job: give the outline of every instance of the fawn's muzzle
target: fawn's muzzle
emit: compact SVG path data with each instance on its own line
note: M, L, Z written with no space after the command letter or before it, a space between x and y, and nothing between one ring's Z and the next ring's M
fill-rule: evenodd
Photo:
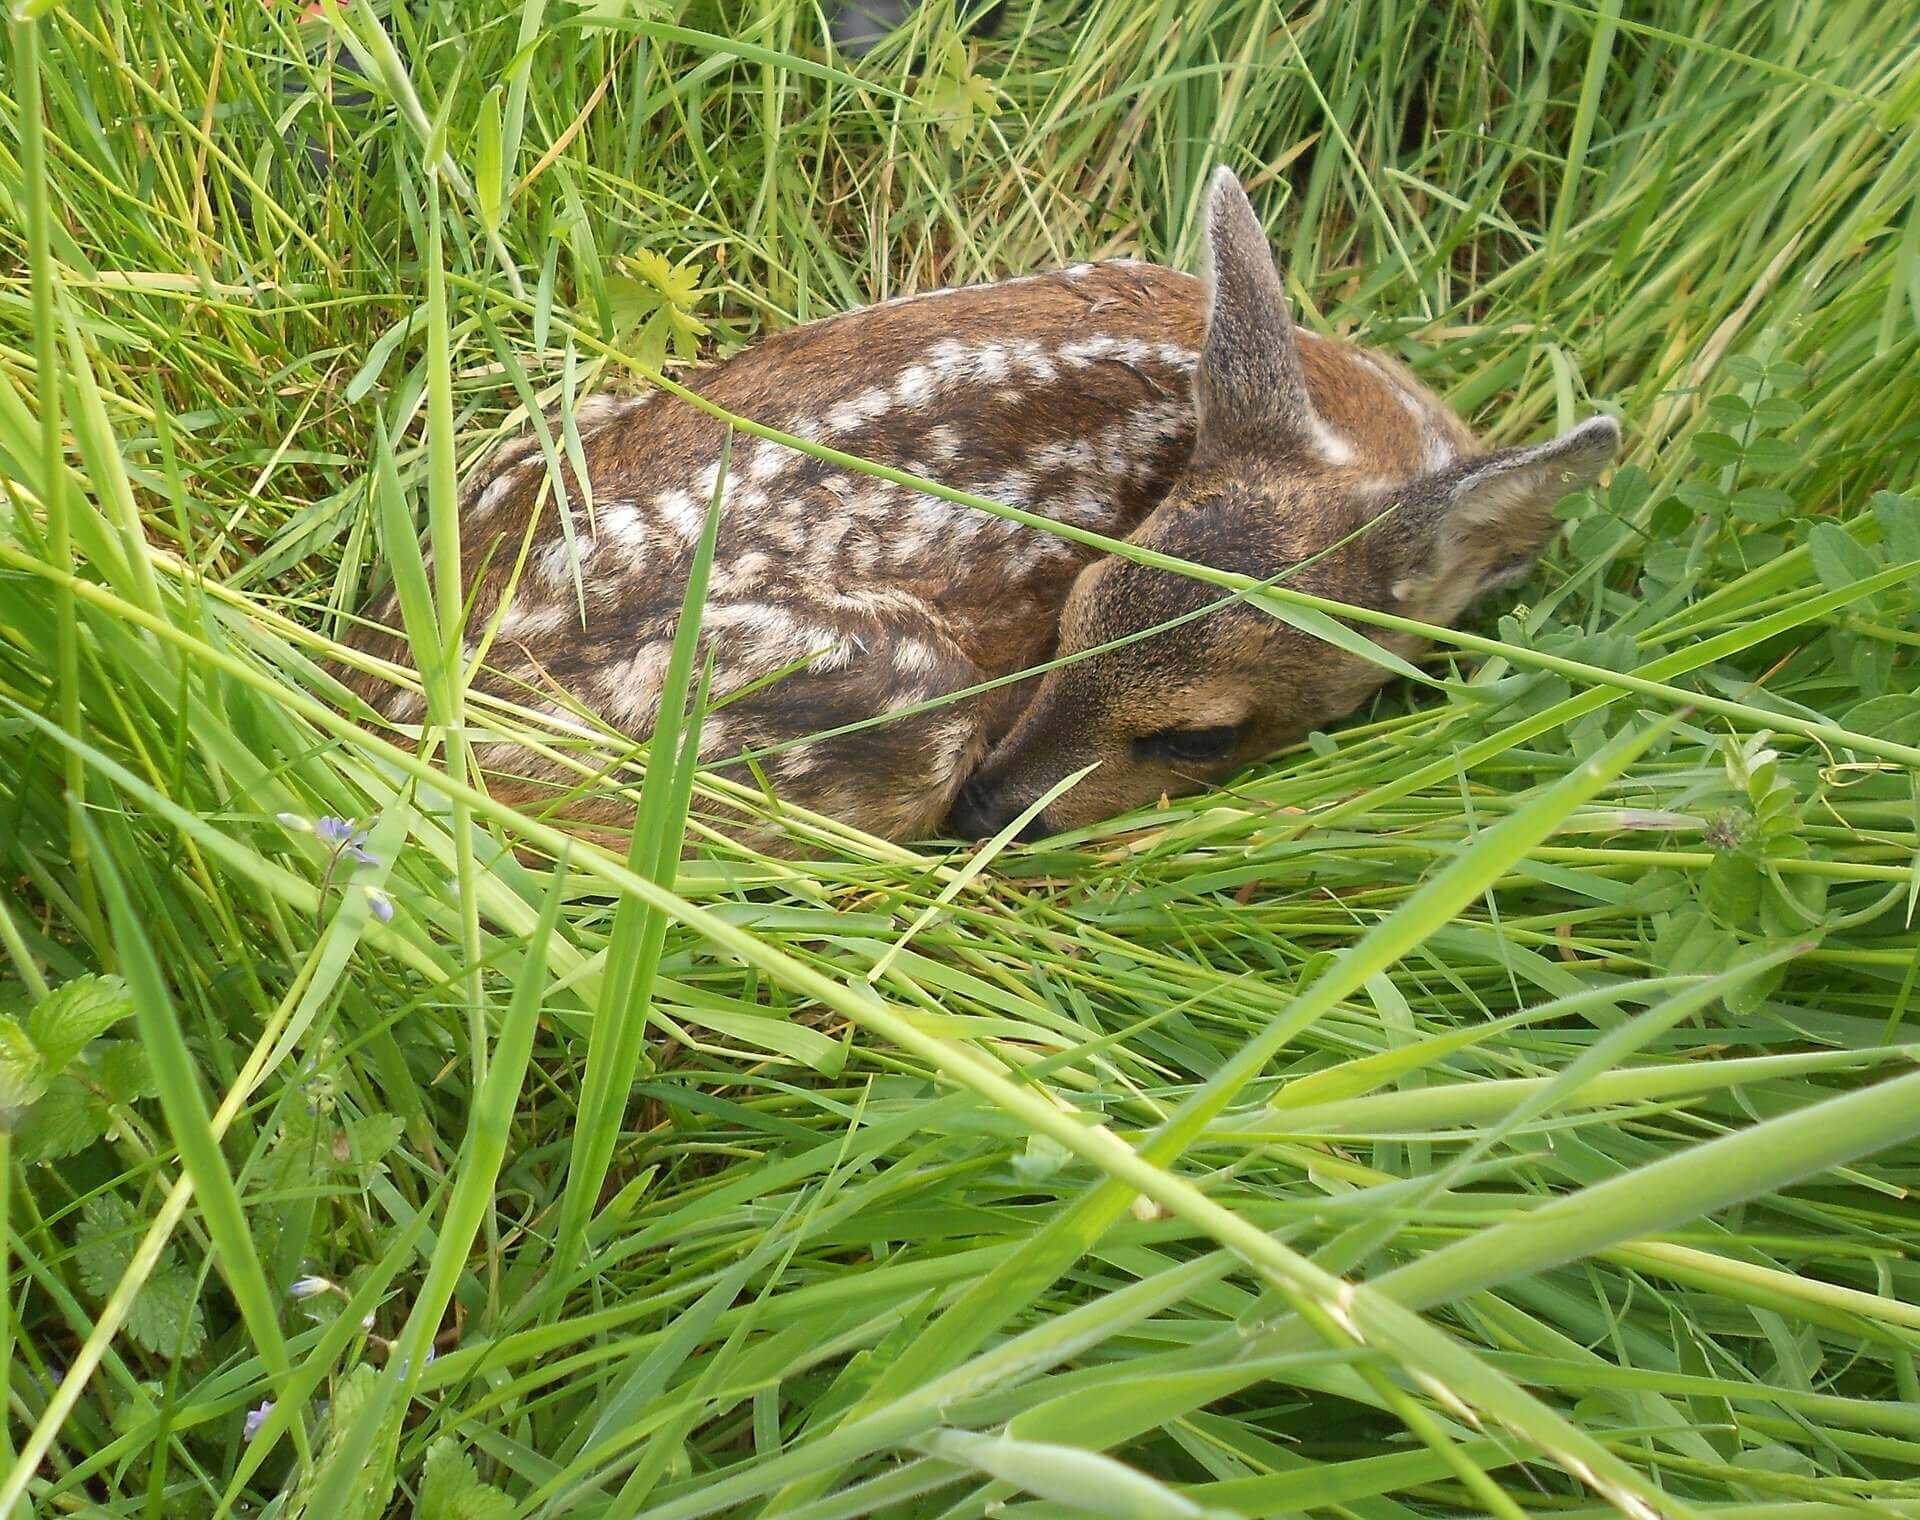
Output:
M982 783L977 774L967 781L955 798L948 819L948 830L956 837L967 840L985 839L998 833L1017 816L1025 804L1010 801L995 795L994 787ZM1015 837L1018 842L1030 843L1046 837L1052 831L1043 811L1028 821Z

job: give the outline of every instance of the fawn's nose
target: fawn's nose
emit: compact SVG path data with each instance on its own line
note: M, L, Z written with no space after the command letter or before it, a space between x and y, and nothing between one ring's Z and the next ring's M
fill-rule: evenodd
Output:
M956 797L949 814L948 828L955 837L970 840L985 839L998 833L1017 815L1021 808L995 796L993 787L985 784L976 776L965 783ZM1046 837L1051 831L1042 812L1028 821L1015 837L1018 842L1030 843Z

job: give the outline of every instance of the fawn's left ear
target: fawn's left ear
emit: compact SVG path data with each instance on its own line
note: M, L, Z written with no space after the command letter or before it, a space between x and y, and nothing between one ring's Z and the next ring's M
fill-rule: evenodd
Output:
M1553 507L1564 497L1593 483L1616 455L1622 438L1619 424L1609 416L1591 418L1548 443L1506 449L1455 464L1424 478L1409 494L1409 504L1430 529L1425 579L1475 595L1524 581L1554 533Z
M1206 336L1196 372L1195 390L1201 435L1211 439L1283 441L1313 431L1315 419L1305 384L1287 298L1262 226L1232 170L1222 167L1215 172L1208 189L1203 275L1210 288Z

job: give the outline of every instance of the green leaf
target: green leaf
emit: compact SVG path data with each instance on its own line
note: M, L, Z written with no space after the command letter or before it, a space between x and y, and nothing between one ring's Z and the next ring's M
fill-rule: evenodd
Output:
M1704 410L1714 422L1731 431L1736 431L1746 426L1753 416L1753 407L1746 399L1736 394L1729 393L1712 397L1706 402Z
M1911 745L1920 745L1920 693L1910 692L1877 696L1855 704L1846 711L1842 722L1847 729L1863 734L1869 734Z
M970 1467L1076 1512L1098 1516L1105 1520L1196 1520L1209 1512L1148 1474L1099 1453L1069 1446L943 1429L920 1443L928 1453Z
M1872 498L1872 508L1892 563L1901 564L1920 561L1920 502L1909 496L1883 490Z
M136 1244L136 1222L132 1211L117 1194L108 1193L89 1199L82 1205L80 1221L76 1229L75 1267L78 1277L88 1293L102 1300L110 1295L131 1261Z
M1793 445L1779 439L1760 437L1749 441L1745 448L1744 463L1748 469L1765 474L1776 474L1791 470L1801 462L1801 451Z
M1824 520L1814 526L1808 537L1808 548L1813 567L1823 586L1834 591L1846 590L1877 573L1882 567L1874 555L1838 524ZM1865 605L1878 607L1882 599L1877 594L1863 599Z
M1654 963L1664 971L1674 975L1710 974L1726 969L1737 946L1732 934L1715 926L1705 914L1695 910L1682 910L1671 915L1660 930L1651 953Z
M0 1014L0 1127L11 1127L12 1116L37 1101L46 1090L50 1074L42 1053L16 1019Z
M51 1071L62 1071L93 1038L134 1013L134 1006L121 977L107 975L77 977L56 987L32 1009L26 1029Z
M111 1114L85 1084L72 1075L62 1075L52 1082L43 1096L27 1111L17 1143L17 1153L23 1164L60 1159L74 1155L105 1136L111 1122Z
M135 1296L126 1324L127 1332L147 1350L160 1357L193 1356L201 1350L206 1340L206 1327L193 1276L181 1268L157 1269Z
M1781 395L1772 395L1760 399L1753 403L1751 416L1757 426L1773 431L1778 431L1791 426L1804 415L1804 407L1789 397Z
M403 1410L397 1406L380 1407L380 1370L362 1362L336 1384L328 1413L327 1432L312 1468L294 1489L285 1512L289 1520L374 1520L384 1512L393 1487L395 1453ZM364 1415L371 1418L371 1429L358 1430Z
M1701 461L1715 468L1736 467L1742 462L1744 451L1740 443L1732 437L1724 433L1704 432L1697 435L1693 441L1695 453Z
M164 1250L147 1279L137 1289L124 1327L142 1347L158 1356L193 1355L203 1347L206 1336L204 1319L197 1299L195 1275L176 1263L176 1252L170 1247ZM145 1223L119 1195L108 1193L88 1200L82 1207L74 1254L76 1273L87 1292L97 1300L111 1297L131 1263Z
M1729 501L1733 515L1743 521L1759 526L1769 526L1779 522L1791 512L1795 504L1790 494L1780 488L1763 486L1746 486L1735 492Z
M1716 855L1702 878L1702 898L1709 910L1720 923L1733 927L1742 927L1752 922L1759 909L1765 880L1758 865L1745 852L1727 851Z
M151 1061L138 1043L130 1040L115 1040L98 1043L89 1054L95 1078L113 1102L126 1105L157 1096L158 1087Z
M497 90L487 94L480 106L475 151L475 188L477 205L484 227L496 231L500 226L505 190L502 152L502 111L500 95Z
M398 1115L373 1115L349 1121L342 1127L347 1154L343 1157L331 1152L335 1167L364 1176L371 1176L382 1158L398 1144L405 1132L406 1121Z
M508 1520L515 1508L513 1501L504 1493L479 1481L472 1459L451 1438L440 1437L429 1446L423 1466L416 1520Z

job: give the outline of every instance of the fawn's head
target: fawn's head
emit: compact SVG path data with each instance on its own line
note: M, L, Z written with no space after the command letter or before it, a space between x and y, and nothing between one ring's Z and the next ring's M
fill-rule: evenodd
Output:
M1315 410L1282 284L1261 227L1234 175L1222 169L1210 185L1205 240L1210 291L1206 337L1194 380L1198 430L1188 469L1129 542L1166 555L1263 580L1290 570L1284 584L1298 590L1435 624L1451 623L1479 594L1523 580L1552 534L1556 501L1593 481L1618 449L1620 432L1611 418L1594 418L1551 442L1431 463L1382 464L1383 452L1335 435ZM1086 567L1073 586L1062 616L1057 653L1064 658L1130 639L1045 674L1019 721L962 791L951 820L957 832L974 837L999 830L1062 778L1091 764L1098 767L1022 830L1027 839L1096 821L1167 796L1193 792L1347 714L1388 678L1378 665L1300 632L1240 600L1220 604L1226 592L1190 577L1110 555ZM1341 362L1366 371L1389 409L1399 401L1385 370L1349 353ZM1405 655L1418 641L1376 633L1377 641ZM1187 614L1177 627L1133 637Z

